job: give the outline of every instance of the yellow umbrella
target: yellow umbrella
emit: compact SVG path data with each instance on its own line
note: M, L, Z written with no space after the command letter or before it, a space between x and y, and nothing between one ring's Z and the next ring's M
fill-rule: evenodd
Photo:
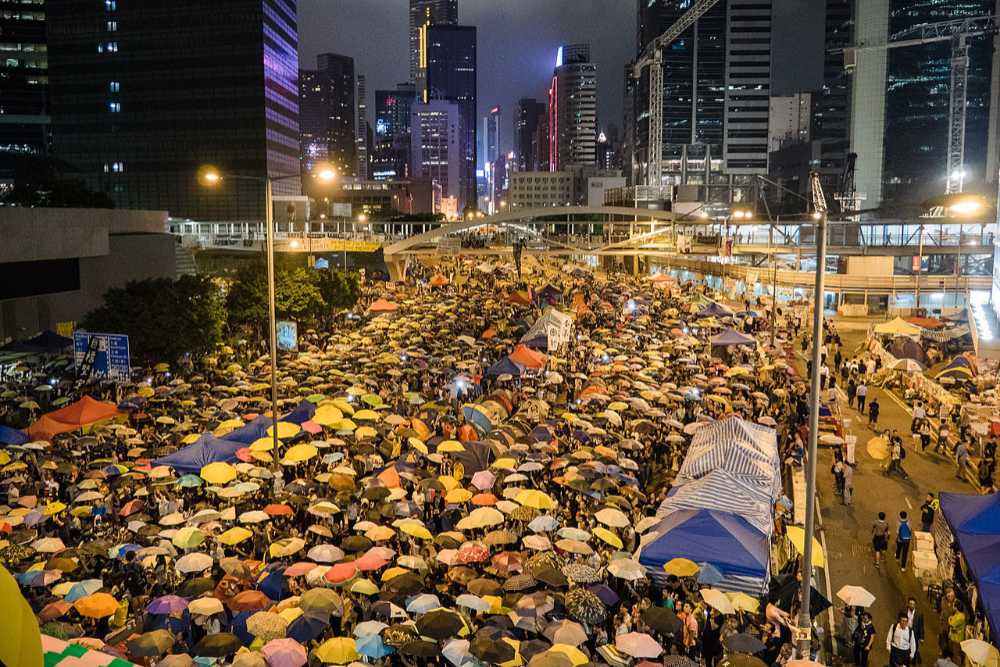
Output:
M706 588L699 591L704 601L710 606L724 614L730 614L735 613L735 607L729 599L723 592L716 589Z
M866 446L866 448L870 456L877 460L884 460L889 458L890 452L889 444L887 439L882 437L874 437L869 440Z
M232 546L252 537L254 533L240 526L235 526L224 532L217 537L217 540L224 545Z
M232 465L222 462L214 462L202 467L200 473L200 477L211 484L222 485L234 480L237 476L237 471Z
M406 522L399 525L399 530L404 533L419 539L428 540L433 539L433 536L427 528L416 522L412 521L410 522Z
M514 499L518 504L540 510L547 510L555 508L557 503L549 496L543 492L538 490L529 489L520 491Z
M448 503L463 503L469 501L473 496L472 492L464 488L456 488L447 492L444 500Z
M311 421L324 426L332 427L344 417L344 412L334 405L321 405L316 411Z
M373 428L369 426L361 426L355 431L354 436L356 440L362 440L375 438L377 435L377 431ZM348 419L343 421L349 421Z
M8 452L4 451L0 451L0 465L5 465L11 462L11 458Z
M148 385L141 385L137 390L136 394L143 398L148 398L152 397L155 393L154 389Z
M728 595L735 609L753 613L757 611L759 607L759 601L742 592L738 592L734 593L729 593Z
M409 437L407 441L410 446L420 452L426 455L429 453L427 446L423 441L418 438L414 437Z
M61 512L67 508L67 505L61 502L58 501L54 502L50 502L43 508L42 513L45 516L52 516Z
M387 526L376 526L365 532L365 537L375 542L386 541L393 538L396 534L394 530Z
M505 636L502 640L510 645L514 648L515 653L513 658L505 662L499 663L500 667L520 667L524 664L524 660L520 652L520 641Z
M192 433L182 438L181 441L182 444L192 444L198 440L202 436L198 433Z
M513 458L505 457L503 458L498 458L490 467L502 470L515 471L518 462Z
M575 666L581 665L586 663L590 660L584 653L574 646L566 644L555 644L548 650L545 653L565 655L571 662Z
M191 526L186 526L175 533L171 541L174 546L183 549L189 549L197 547L205 541L205 536L203 532L196 528Z
M437 453L459 453L467 451L461 442L454 440L446 440L437 445Z
M352 583L350 588L351 592L366 595L374 595L378 593L380 589L371 581L367 579L358 579Z
M623 543L620 538L611 531L603 527L598 526L593 529L592 532L595 537L618 549L623 549Z
M80 615L91 618L101 618L114 615L118 608L118 601L112 596L106 593L98 592L79 599L73 604Z
M686 577L693 576L700 571L700 566L694 562L686 558L675 558L664 564L663 568L666 573L681 577Z
M346 415L353 415L355 411L352 405L348 402L342 399L333 399L329 404L336 408Z
M273 437L262 437L250 444L249 448L251 452L268 452L273 450L274 446Z
M399 567L391 567L382 574L381 579L384 583L390 581L396 577L406 574L409 574L411 571L405 568Z
M16 581L6 569L0 566L0 612L4 620L4 631L0 633L0 662L11 667L22 665L44 665L41 643L41 638L36 617L25 599L21 594Z
M269 552L272 557L279 558L290 556L302 550L305 546L305 542L302 538L285 538L277 541L270 545Z
M372 409L363 409L354 413L353 418L356 421L371 421L376 422L380 420L380 415Z
M453 477L445 475L439 475L438 480L442 485L447 492L459 486L459 482Z
M804 553L805 537L805 533L803 528L796 526L789 526L786 530L787 536L793 545L800 554ZM825 567L825 555L822 547L819 541L813 535L812 542L812 565L818 567Z
M343 665L360 659L360 656L356 649L356 644L354 639L349 637L337 637L328 640L314 650L314 656L322 662Z
M220 423L212 433L218 437L219 437L244 426L244 422L240 419L235 418L221 421Z
M294 446L288 449L284 456L283 463L292 463L290 464L301 463L310 460L318 455L318 450L314 445L303 443Z
M278 438L281 439L289 438L293 437L299 433L301 429L299 425L289 422L278 421L277 425L278 429ZM274 426L273 424L267 428L267 435L273 437L273 432Z

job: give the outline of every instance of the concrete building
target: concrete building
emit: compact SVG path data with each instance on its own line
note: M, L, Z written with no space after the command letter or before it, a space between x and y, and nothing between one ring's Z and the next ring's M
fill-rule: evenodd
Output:
M48 62L44 0L0 0L0 29L3 57L0 61L0 187L12 183L16 166L22 159L47 154L50 141L48 107Z
M494 162L499 158L501 149L500 138L501 114L501 110L499 106L494 106L483 120L483 126L484 132L483 141L484 155L483 153L484 169L489 164Z
M130 281L162 277L175 278L177 271L175 240L167 231L167 213L162 211L0 207L0 229L4 229L5 243L0 244L0 341L12 338L24 338L46 329L56 330L57 322L78 322L90 311L100 305L104 293L110 288L123 286Z
M378 181L361 179L356 177L349 177L337 183L327 198L329 202L327 217L334 218L347 214L348 209L343 208L344 204L349 207L350 217L355 218L362 214L373 220L384 220L395 215L434 214L440 212L441 204L441 189L439 184L429 181L386 180Z
M362 179L370 179L370 137L371 129L368 120L367 84L365 75L358 74L356 78L355 97L355 149L357 164L355 171L356 176Z
M375 95L376 103L376 112L371 175L373 180L405 179L409 176L411 143L410 134L411 110L417 98L413 84L397 84L396 90L378 90Z
M461 196L462 182L461 178L462 154L462 128L459 105L445 100L432 100L428 103L413 105L411 113L411 172L414 179L434 182L440 185L443 197L464 201Z
M206 162L231 173L260 177L298 175L299 164L297 14L295 0L217 0L208 9L202 0L172 0L168 2L79 1L47 2L51 114L53 118L53 153L92 188L109 194L119 208L169 211L172 216L211 220L263 218L264 184L255 180L226 180L217 188L203 188L194 175ZM301 183L297 177L275 183L274 194L300 195Z
M510 188L508 194L508 202L511 207L519 208L556 207L570 205L575 199L573 174L567 171L522 171L510 173Z
M773 152L790 143L809 141L811 137L812 95L806 92L790 96L778 96L770 98L769 107L768 151Z
M587 178L586 205L592 207L599 207L604 206L609 191L626 187L626 178L622 176L600 176Z
M727 46L725 110L724 168L727 173L735 175L766 174L768 153L768 121L771 72L771 0L758 0L751 4L732 2L727 5Z
M573 44L560 47L549 93L549 138L550 146L549 169L557 171L572 165L597 165L597 65L591 62L589 44Z

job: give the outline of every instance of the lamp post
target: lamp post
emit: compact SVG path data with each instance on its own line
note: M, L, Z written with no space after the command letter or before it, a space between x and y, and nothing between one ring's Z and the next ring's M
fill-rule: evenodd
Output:
M265 224L265 250L267 270L268 293L269 337L271 388L272 435L274 456L277 457L278 445L277 350L276 314L276 295L274 241L273 182L301 178L298 174L273 177L269 176L255 176L235 174L224 174L214 167L207 165L198 169L198 180L204 187L217 187L225 180L245 180L264 184ZM313 177L324 183L332 183L336 178L336 173L331 167L324 165L317 165L312 172Z

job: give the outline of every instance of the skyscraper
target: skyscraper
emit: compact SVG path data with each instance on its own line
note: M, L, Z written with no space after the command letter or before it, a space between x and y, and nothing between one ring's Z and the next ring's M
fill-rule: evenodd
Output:
M424 72L426 65L426 27L433 25L458 25L458 0L409 0L409 82L415 85L418 92L422 97L425 83Z
M483 158L485 167L490 164L497 161L500 154L500 135L501 111L499 106L494 106L483 120L484 134L484 154Z
M559 47L549 94L549 125L550 147L549 168L554 171L564 170L568 166L596 165L597 115L597 65L590 62L590 46L583 43Z
M435 182L441 187L443 198L450 198L457 203L462 195L461 166L461 147L462 133L461 112L457 103L445 100L433 100L413 105L411 115L411 168L413 178Z
M513 136L514 142L513 149L515 156L512 171L534 171L538 169L538 156L533 146L540 118L546 114L545 104L532 98L521 98L516 107L513 120Z
M355 175L357 167L356 142L357 137L356 122L356 87L353 57L332 53L324 53L317 56L318 70L322 78L322 85L327 89L327 139L329 148L328 159L339 175Z
M11 178L16 164L22 158L47 153L49 141L48 94L48 72L45 9L44 0L0 0L0 39L3 43L3 57L0 61L0 183Z
M426 62L427 97L431 100L447 100L458 104L460 120L460 146L461 158L458 195L460 207L473 206L477 203L476 171L478 147L477 140L477 77L476 28L471 26L432 25L426 29L427 41Z
M376 180L405 179L409 177L410 169L411 129L411 112L416 96L413 84L399 84L395 90L379 90L375 92L376 110L372 167L372 178Z
M820 160L819 171L825 185L833 186L839 181L850 146L850 78L845 74L843 54L839 50L852 43L852 0L826 0L823 81L822 88L812 93L811 136L820 143Z
M211 220L262 218L264 211L264 184L247 180L229 180L213 190L200 187L195 176L199 166L210 162L225 172L259 177L299 175L297 15L295 0L217 0L208 12L202 0L150 0L142 2L67 0L47 4L50 88L53 123L53 152L91 186L107 192L120 207L167 210L174 216ZM300 193L298 178L275 183L275 195Z
M725 171L730 174L766 174L768 162L768 135L771 68L771 0L756 0L751 4L730 1L727 8L726 48L728 55L726 66L724 145Z
M357 74L356 79L355 102L355 150L357 162L356 175L366 181L370 175L370 153L368 136L370 130L368 121L367 104L367 87L365 75Z
M299 117L301 169L303 174L312 170L317 163L326 162L329 157L328 128L329 88L323 82L325 76L317 70L299 70Z

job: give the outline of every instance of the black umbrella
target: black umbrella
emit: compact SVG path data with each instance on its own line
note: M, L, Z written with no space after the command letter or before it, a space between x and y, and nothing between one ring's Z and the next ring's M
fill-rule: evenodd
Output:
M447 609L439 609L427 613L420 617L416 622L417 631L422 635L436 639L444 639L456 636L466 626L464 621L458 613Z
M431 658L436 657L439 653L439 649L437 643L419 639L417 640L412 640L403 645L399 650L404 654L422 658Z
M739 653L728 656L719 663L719 667L767 667L763 661L753 656Z
M224 657L234 653L243 645L235 634L226 632L208 635L196 644L193 651L194 656L211 657Z
M390 591L404 595L412 595L423 589L423 582L421 578L412 572L395 577L385 584L383 590Z
M766 646L757 638L745 633L739 633L726 638L724 642L727 649L733 653L754 654L763 650Z
M681 621L672 610L662 607L652 606L645 609L642 613L642 620L651 628L664 635L676 635L681 632L683 625Z
M201 577L188 580L182 585L177 592L178 596L189 598L195 598L214 590L216 586L216 582L210 578Z
M172 634L166 630L161 629L143 634L133 639L128 640L127 644L130 654L140 657L157 657L167 652L174 645L175 640Z
M359 535L355 535L348 537L341 542L340 547L343 551L350 553L358 553L367 550L373 546L373 542L365 536Z
M511 660L515 657L515 650L509 643L484 637L478 637L471 642L469 650L475 656L484 662L499 663Z

